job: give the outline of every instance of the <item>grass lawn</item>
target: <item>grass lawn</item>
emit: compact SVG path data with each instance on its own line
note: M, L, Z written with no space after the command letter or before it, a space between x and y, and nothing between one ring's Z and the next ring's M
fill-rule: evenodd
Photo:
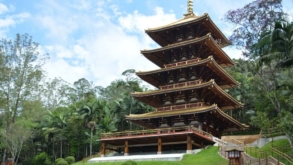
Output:
M192 165L196 164L201 165L227 165L228 163L228 161L220 156L218 153L218 147L210 147L207 149L203 150L200 152L196 154L187 154L183 157L182 161L138 161L137 164L140 165ZM121 165L122 163L123 162L104 163L85 163L79 162L72 165Z

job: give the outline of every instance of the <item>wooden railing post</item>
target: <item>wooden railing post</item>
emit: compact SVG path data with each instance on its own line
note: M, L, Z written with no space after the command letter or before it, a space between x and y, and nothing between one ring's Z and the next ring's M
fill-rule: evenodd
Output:
M265 153L266 165L268 165L268 157L267 153Z

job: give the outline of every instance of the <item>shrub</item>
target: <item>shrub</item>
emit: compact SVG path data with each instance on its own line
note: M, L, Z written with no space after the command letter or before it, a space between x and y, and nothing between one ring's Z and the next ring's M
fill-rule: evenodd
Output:
M60 161L62 160L66 161L62 158L58 158L55 160L55 164L56 164Z
M45 152L43 152L34 157L34 164L37 165L41 165L39 164L46 165L50 165L51 163L51 162L48 156Z
M69 165L73 164L74 162L75 164L75 158L73 156L69 156L65 158L65 159Z
M58 165L68 165L68 164L64 159L59 161L55 164Z
M46 159L44 163L44 165L52 165L52 163L50 159Z
M125 162L120 165L137 165L137 163L135 161L129 160Z

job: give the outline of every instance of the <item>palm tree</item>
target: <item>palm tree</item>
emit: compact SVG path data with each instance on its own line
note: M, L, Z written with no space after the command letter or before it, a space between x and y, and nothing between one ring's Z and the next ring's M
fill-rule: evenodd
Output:
M259 41L254 47L255 53L260 57L259 60L259 66L266 65L270 64L272 62L276 62L276 66L282 68L284 68L289 67L293 65L293 24L285 21L280 21L275 23L275 26L273 31L267 31L262 34Z
M103 112L107 110L108 108L106 100L98 99L93 102L94 103L89 102L81 107L79 110L79 113L83 119L85 124L90 130L91 134L90 135L90 155L92 155L92 141L93 133L96 127L97 122L101 120L102 120L103 115L102 117Z
M105 109L102 120L99 121L98 127L101 131L102 132L107 132L105 133L110 132L117 131L116 126L115 128L116 121L117 123L117 118L113 111L112 111L109 109Z
M288 112L288 105L283 101L290 97L292 89L292 82L284 81L283 82L282 77L286 77L287 81L291 77L292 73L293 59L293 24L282 20L283 21L276 22L273 32L264 32L259 41L255 46L255 52L259 57L258 68L257 66L258 71L262 66L260 72L263 76L262 83L267 94L266 95L270 100L272 104L277 112L276 112L279 117ZM293 152L293 142L289 131L287 131L286 134L292 150ZM268 83L263 83L265 81ZM278 121L281 122L281 120Z
M47 141L50 137L51 138L52 144L52 153L56 160L55 147L55 138L58 137L59 137L60 143L60 156L62 159L63 149L63 144L65 129L67 127L67 123L68 115L67 108L57 108L56 110L52 111L48 110L46 115L44 121L43 125L45 125L42 130L44 131L45 138Z

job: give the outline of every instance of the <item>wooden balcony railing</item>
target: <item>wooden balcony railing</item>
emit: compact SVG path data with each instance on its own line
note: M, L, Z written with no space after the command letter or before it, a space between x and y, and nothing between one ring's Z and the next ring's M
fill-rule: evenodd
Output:
M203 102L199 102L195 103L192 103L179 105L167 106L162 107L158 108L157 107L157 111L164 111L175 110L179 110L192 108L201 107L205 105L205 103Z
M197 80L191 81L186 82L173 84L169 85L160 86L160 89L163 90L172 89L182 87L195 85L203 83L203 80L201 79Z
M128 131L112 133L102 133L101 136L101 140L109 139L122 138L136 137L155 136L159 136L163 134L169 135L167 134L173 134L187 132L191 132L196 133L212 140L213 137L214 136L209 133L203 131L199 129L192 126L186 126L184 127L175 127L158 129L142 130L132 131Z
M198 62L202 59L201 58L198 58L194 59L181 62L173 63L169 64L165 64L164 67L167 68L174 67L178 66L185 65Z

